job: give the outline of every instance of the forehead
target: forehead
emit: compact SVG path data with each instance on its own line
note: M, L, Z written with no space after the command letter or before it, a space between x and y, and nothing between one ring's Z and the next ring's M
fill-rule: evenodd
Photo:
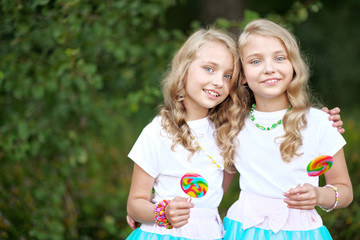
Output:
M195 60L199 60L206 61L206 60L211 61L215 61L219 63L220 64L231 64L231 68L232 67L233 61L233 55L229 49L224 43L220 42L207 42L200 47L197 53L197 56Z
M277 52L282 51L286 52L286 48L282 41L278 38L270 36L254 35L253 34L248 40L241 51L242 55L244 56L257 53L268 52Z

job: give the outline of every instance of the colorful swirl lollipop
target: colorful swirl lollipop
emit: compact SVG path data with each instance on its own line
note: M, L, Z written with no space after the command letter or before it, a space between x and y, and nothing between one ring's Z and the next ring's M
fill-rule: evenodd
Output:
M208 188L208 184L206 180L200 175L195 173L187 173L181 178L180 183L181 187L184 192L188 195L193 198L200 198L204 196L207 192Z
M317 157L310 162L307 167L307 171L308 175L313 177L322 175L323 174L328 170L330 169L333 163L333 158L330 156L326 155L322 155Z

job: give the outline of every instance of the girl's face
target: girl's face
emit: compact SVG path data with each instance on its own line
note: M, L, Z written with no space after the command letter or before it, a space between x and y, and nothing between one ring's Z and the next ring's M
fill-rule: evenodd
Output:
M184 104L186 109L186 120L195 120L207 116L209 109L215 107L226 99L229 94L231 80L233 72L233 59L227 48L223 43L217 42L213 42L203 45L199 50L198 55L191 64L188 70L185 87L186 95L184 100Z
M251 38L242 50L242 62L245 79L241 83L248 83L250 89L253 91L257 106L256 108L261 111L276 111L288 107L288 101L286 91L293 77L293 66L288 58L286 49L283 43L278 38L256 35L251 37Z

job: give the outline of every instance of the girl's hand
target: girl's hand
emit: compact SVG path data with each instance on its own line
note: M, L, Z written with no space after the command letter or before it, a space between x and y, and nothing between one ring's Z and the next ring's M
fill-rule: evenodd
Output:
M326 107L323 107L321 110L329 114L330 115L329 120L334 122L333 125L333 126L337 128L339 133L344 133L346 129L342 128L343 124L343 122L341 121L341 117L339 113L340 113L340 108L336 107L330 110Z
M285 192L284 195L286 197L283 202L287 203L289 208L310 210L314 209L317 204L317 192L316 187L315 187L310 184L306 183L307 184L300 184L298 185L294 188L289 189L289 191Z
M135 230L138 226L139 224L138 222L134 221L131 217L127 215L126 218L127 222L131 229Z
M175 197L174 199L170 201L170 203L166 206L165 210L165 214L167 219L171 224L174 228L179 228L183 226L188 223L188 220L190 216L190 208L194 208L194 204L190 202L188 202L188 198L180 197Z

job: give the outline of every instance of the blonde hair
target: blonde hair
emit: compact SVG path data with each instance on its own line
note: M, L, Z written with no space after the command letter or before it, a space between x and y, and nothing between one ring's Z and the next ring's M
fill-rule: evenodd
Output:
M209 110L209 119L215 124L215 131L214 133L217 144L221 150L221 154L224 158L225 162L229 162L233 158L235 150L235 140L238 132L231 127L236 125L237 119L240 109L237 105L239 102L236 88L237 88L239 72L239 59L236 44L233 38L219 30L211 29L200 29L190 36L181 48L176 53L172 61L171 68L167 75L162 82L162 88L164 99L164 103L160 111L160 115L162 118L162 126L173 139L172 151L178 143L182 145L193 154L201 149L193 143L190 129L185 120L186 110L183 101L186 95L185 87L188 70L191 64L197 57L200 49L206 44L216 42L222 43L228 50L232 57L233 63L233 76L231 82L229 96L220 104Z
M241 51L251 39L251 36L258 35L277 38L284 44L290 61L294 70L293 79L286 91L287 97L292 108L283 116L283 123L285 134L281 137L283 140L280 145L280 151L283 161L288 162L295 156L302 155L296 152L302 144L301 129L305 128L307 124L306 115L311 105L308 83L309 75L309 68L300 52L295 36L287 30L279 25L271 21L263 19L258 19L249 23L241 34L238 41L239 52L241 57L242 53ZM240 72L241 79L244 73ZM251 90L247 88L251 95L252 94ZM249 104L253 104L250 101Z

